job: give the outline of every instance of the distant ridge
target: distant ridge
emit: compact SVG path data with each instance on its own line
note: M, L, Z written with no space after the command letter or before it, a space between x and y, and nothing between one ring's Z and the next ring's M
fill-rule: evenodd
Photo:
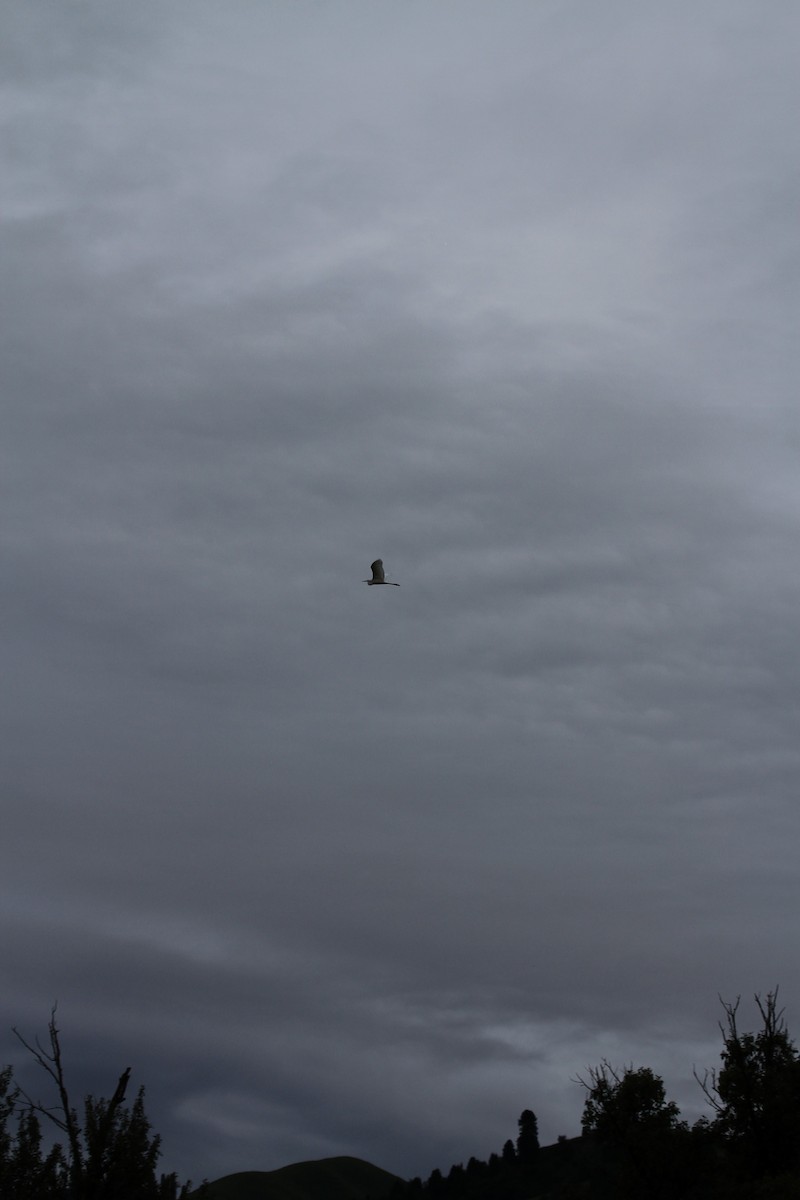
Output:
M343 1156L293 1164L270 1172L249 1171L236 1173L220 1178L209 1185L210 1200L369 1200L379 1200L388 1195L399 1177L358 1158Z

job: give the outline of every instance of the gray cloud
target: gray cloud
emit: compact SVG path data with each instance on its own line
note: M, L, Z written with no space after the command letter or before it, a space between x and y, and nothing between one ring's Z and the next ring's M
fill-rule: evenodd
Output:
M130 1062L164 1140L164 1166L198 1178L334 1153L356 1153L409 1176L501 1148L523 1107L536 1108L544 1138L577 1131L582 1099L573 1077L601 1057L652 1064L689 1117L702 1111L690 1069L716 1060L717 998L781 985L791 1028L799 983L790 953L796 897L797 653L796 175L788 123L797 107L795 6L713 5L570 5L412 3L402 6L202 4L111 14L100 4L15 11L4 16L3 331L3 482L4 976L2 1058L36 1080L9 1029L41 1033L56 998L75 1089L101 1093ZM400 589L367 589L361 582L377 555Z

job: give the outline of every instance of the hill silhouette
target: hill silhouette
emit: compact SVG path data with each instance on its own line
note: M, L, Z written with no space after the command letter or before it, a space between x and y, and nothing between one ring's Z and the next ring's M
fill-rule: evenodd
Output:
M777 990L754 997L762 1025L756 1032L743 1032L738 1025L739 996L734 1002L721 1001L725 1016L720 1068L694 1075L713 1113L689 1124L666 1094L663 1079L647 1067L616 1068L605 1060L576 1080L585 1090L581 1135L541 1147L535 1112L526 1108L517 1121L518 1135L485 1161L472 1157L445 1170L435 1167L428 1178L403 1180L363 1160L343 1157L301 1163L272 1172L246 1172L228 1176L209 1186L210 1200L644 1200L800 1200L800 1055L777 1004Z
M270 1172L248 1171L231 1174L208 1184L209 1200L380 1200L388 1195L400 1180L389 1172L355 1157L342 1156L296 1163Z

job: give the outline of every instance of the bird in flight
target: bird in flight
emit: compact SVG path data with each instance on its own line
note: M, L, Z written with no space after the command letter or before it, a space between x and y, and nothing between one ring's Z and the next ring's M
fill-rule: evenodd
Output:
M377 559L371 565L372 575L371 579L363 580L370 586L380 585L393 586L400 586L399 584L388 581L385 578L383 563L382 559Z

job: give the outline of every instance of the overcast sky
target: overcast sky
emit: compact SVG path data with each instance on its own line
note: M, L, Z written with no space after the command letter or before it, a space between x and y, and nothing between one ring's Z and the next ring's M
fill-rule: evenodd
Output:
M55 1000L74 1090L108 1095L128 1064L163 1140L163 1167L197 1179L335 1154L357 1154L406 1177L500 1150L526 1106L537 1112L543 1142L579 1132L583 1093L572 1078L603 1058L658 1069L689 1120L705 1111L691 1071L719 1062L719 999L743 994L742 1027L756 1027L753 994L780 985L791 1032L800 1034L798 783L800 772L800 498L798 141L800 10L794 0L291 0L176 0L138 5L56 1L4 5L0 43L2 115L2 763L0 1060L45 1092L9 1030L42 1035ZM375 557L400 588L364 586Z

